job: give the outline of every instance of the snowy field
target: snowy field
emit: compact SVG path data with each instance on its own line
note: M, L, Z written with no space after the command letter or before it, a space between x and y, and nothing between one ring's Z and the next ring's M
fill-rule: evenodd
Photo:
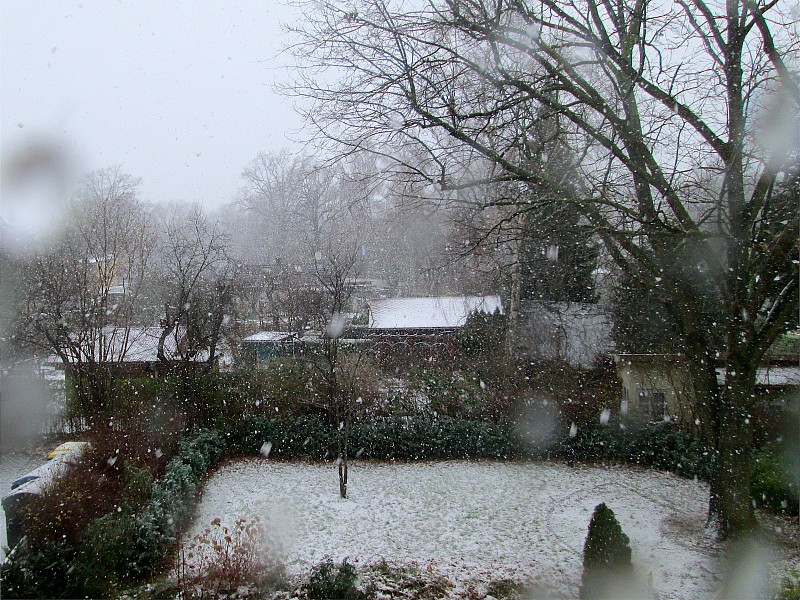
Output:
M340 499L335 465L272 462L264 459L249 459L224 465L208 480L191 535L201 532L216 516L229 525L238 517L268 519L274 535L283 543L289 574L299 574L327 555L364 565L382 560L415 564L426 571L446 575L455 585L454 594L471 584L507 578L533 583L557 596L576 597L582 568L582 550L592 509L602 501L613 509L631 541L634 562L644 574L651 572L657 598L704 598L714 596L720 585L719 549L712 533L704 527L708 494L707 485L660 472L609 467L569 466L556 463L441 462L388 464L355 462L350 469L350 498Z

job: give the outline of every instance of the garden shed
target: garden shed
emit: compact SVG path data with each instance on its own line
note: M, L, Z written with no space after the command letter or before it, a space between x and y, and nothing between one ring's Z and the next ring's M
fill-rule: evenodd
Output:
M368 301L369 313L368 333L376 353L382 360L421 360L433 363L452 359L458 352L456 332L465 326L469 316L474 313L495 314L504 312L500 296L480 296L429 297L372 299Z
M70 345L70 353L75 354L74 347L80 347L81 361L73 360L65 364L61 358L54 355L47 359L47 364L64 369L68 377L73 373L89 364L113 377L144 377L162 374L179 364L184 368L204 369L208 362L209 352L207 348L199 350L187 361L182 361L181 356L186 354L186 328L182 326L176 327L164 338L163 347L165 361L161 361L158 356L160 338L164 330L157 326L139 327L106 326L100 329L83 334ZM216 356L210 366L214 369L218 368L218 361Z
M292 356L296 355L299 338L297 333L278 331L261 331L243 339L241 343L243 355L247 364L254 367L265 367L272 359L287 356Z

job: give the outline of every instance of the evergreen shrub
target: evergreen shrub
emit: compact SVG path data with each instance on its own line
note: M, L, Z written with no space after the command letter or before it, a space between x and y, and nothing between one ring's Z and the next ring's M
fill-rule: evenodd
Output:
M0 567L0 586L3 598L77 598L86 596L75 571L75 547L69 542L64 540L54 541L45 540L34 549L24 541L16 546Z
M615 593L621 587L626 587L626 583L632 578L631 550L628 537L623 531L612 510L602 502L594 510L589 526L583 554L583 571L580 595L581 599L615 597Z
M756 505L778 514L793 515L798 515L800 486L797 482L793 482L785 460L781 460L781 454L778 448L768 446L755 453L753 459L753 469L751 483L751 497Z
M710 453L698 438L674 423L667 422L644 424L631 420L612 418L605 426L597 422L580 426L572 437L566 431L559 437L560 441L553 449L553 455L584 461L612 461L669 471L685 477L694 477L705 480L709 478L711 465Z

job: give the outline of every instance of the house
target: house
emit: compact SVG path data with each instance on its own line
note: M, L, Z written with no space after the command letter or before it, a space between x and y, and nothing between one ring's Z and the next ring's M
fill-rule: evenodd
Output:
M295 356L300 339L297 333L277 331L261 331L243 339L241 343L242 351L246 364L252 367L265 367L272 359L283 356Z
M800 369L795 358L791 364L772 363L759 367L756 374L756 395L759 401L772 410L786 410L796 413L800 412ZM724 369L717 369L719 383L722 383L724 376Z
M693 390L684 356L677 354L615 354L614 359L617 375L621 384L621 399L620 412L639 416L644 421L660 421L670 416L685 420L691 417L694 397Z
M384 360L419 359L434 363L449 360L458 355L457 331L464 327L470 314L478 312L489 314L504 313L500 296L457 296L451 297L384 298L368 300L369 316L368 335L372 342L376 355Z
M621 388L621 412L640 416L644 420L654 421L669 418L680 420L694 419L694 394L685 358L677 354L618 354L613 356ZM797 365L767 364L758 368L756 375L756 392L759 402L771 410L788 410L798 413L798 401L800 397L800 369ZM724 382L724 368L717 368L717 377L720 384Z
M524 302L521 307L516 326L515 341L515 350L517 355L533 362L550 361L564 363L576 368L589 369L596 365L599 357L606 356L614 349L612 338L613 322L607 307L597 304L570 302Z

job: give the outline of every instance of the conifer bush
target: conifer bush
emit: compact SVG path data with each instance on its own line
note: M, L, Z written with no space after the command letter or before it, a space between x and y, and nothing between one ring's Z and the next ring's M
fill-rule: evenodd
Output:
M590 522L584 547L582 584L580 591L580 598L587 599L616 597L622 583L623 588L632 576L631 550L628 537L623 531L612 510L603 503L596 506Z

